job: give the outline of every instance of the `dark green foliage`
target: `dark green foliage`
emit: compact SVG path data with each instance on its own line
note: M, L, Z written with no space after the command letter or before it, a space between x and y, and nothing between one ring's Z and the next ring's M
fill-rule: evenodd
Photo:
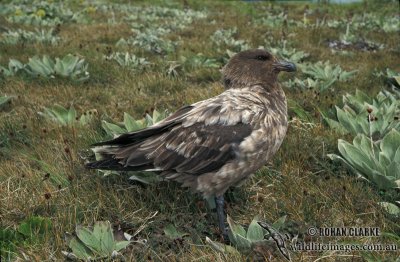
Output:
M0 228L0 249L1 259L5 259L5 261L11 260L12 257L18 246L25 245L30 245L34 243L39 243L44 240L45 236L49 236L49 233L52 229L52 224L50 219L38 216L32 216L27 218L21 222L16 230L9 228Z

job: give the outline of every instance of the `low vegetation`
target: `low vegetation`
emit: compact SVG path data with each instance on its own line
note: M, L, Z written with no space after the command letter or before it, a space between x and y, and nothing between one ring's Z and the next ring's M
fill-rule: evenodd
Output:
M296 252L290 249L295 242L328 242L327 238L310 236L306 230L311 227L378 227L381 233L379 237L333 238L335 242L343 244L395 244L400 249L400 66L400 25L397 1L366 1L352 4L300 3L237 1L92 1L7 1L0 4L0 261L86 260L225 261L283 261L289 257L294 261L398 261L398 251ZM299 70L295 75L282 75L280 79L287 96L290 125L285 141L276 156L241 187L229 190L226 196L230 244L222 243L211 205L174 182L163 181L153 173L91 171L84 168L84 163L97 157L89 148L91 144L152 125L184 105L214 96L223 91L220 70L232 55L239 51L259 47L267 49L280 58L295 62Z

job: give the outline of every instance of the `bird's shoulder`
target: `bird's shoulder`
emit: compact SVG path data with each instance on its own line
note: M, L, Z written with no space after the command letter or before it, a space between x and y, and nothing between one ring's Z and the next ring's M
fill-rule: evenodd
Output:
M219 95L212 98L195 103L191 105L191 110L184 115L182 119L182 126L187 127L195 124L202 123L206 126L218 125L225 126L230 126L238 124L249 124L251 125L255 117L259 117L262 113L266 111L266 104L263 97L265 95L265 91L260 86L251 87L240 89L230 89L225 91Z

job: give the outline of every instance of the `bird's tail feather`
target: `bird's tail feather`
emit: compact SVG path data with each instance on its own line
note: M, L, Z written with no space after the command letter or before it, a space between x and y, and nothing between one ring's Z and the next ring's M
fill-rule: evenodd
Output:
M155 168L151 161L144 156L144 152L139 152L134 148L130 151L128 151L129 155L136 151L136 155L135 160L130 161L129 165L125 165L121 159L116 158L116 155L121 155L127 148L128 147L110 146L101 146L99 147L95 147L92 149L96 157L96 161L85 164L86 168L91 169L113 170L118 171L140 171L151 170ZM128 157L124 156L123 159Z
M92 162L85 164L85 167L89 169L96 169L111 170L115 170L122 169L123 167L118 161L118 160L111 158L108 158L104 159Z
M155 166L146 164L147 165L129 166L125 166L120 163L117 159L111 158L106 158L108 159L104 159L97 161L92 162L85 164L85 167L89 169L111 170L118 171L144 171L153 170Z

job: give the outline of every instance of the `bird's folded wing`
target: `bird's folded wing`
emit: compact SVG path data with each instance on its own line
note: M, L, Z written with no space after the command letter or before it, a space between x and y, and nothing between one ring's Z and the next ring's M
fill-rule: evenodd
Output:
M258 118L265 109L261 103L252 101L252 95L239 95L234 91L227 91L219 96L193 104L178 111L172 116L150 128L124 135L111 141L102 143L102 145L115 145L110 148L103 149L103 153L110 155L126 170L154 170L192 175L199 175L219 169L228 161L234 159L238 152L238 145L250 135L255 127L254 119Z

